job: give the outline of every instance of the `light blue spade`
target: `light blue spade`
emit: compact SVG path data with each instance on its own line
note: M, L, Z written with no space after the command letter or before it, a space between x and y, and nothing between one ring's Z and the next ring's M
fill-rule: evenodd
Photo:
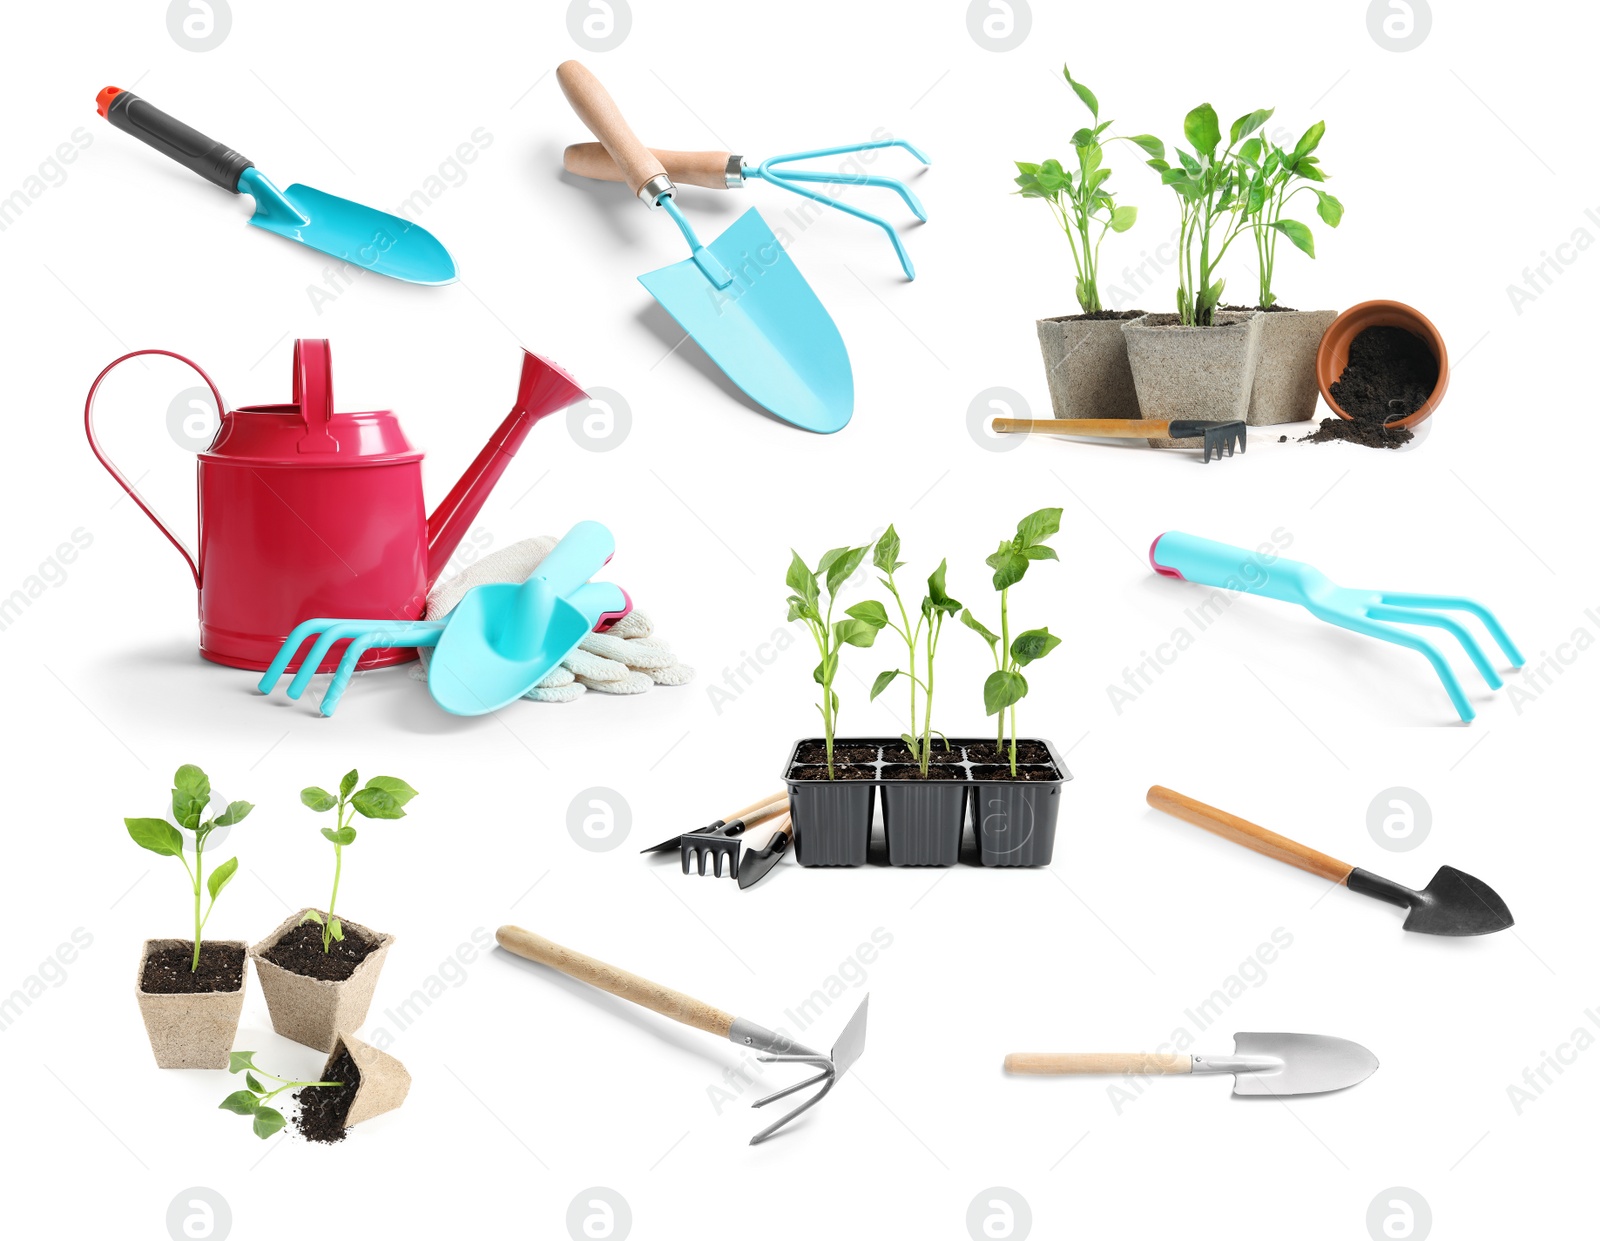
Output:
M565 597L564 584L584 580L608 561L615 549L611 532L599 522L583 521L574 526L543 560L526 582L482 585L469 592L452 611L429 664L428 687L438 705L451 714L470 716L490 713L518 699L551 673L591 631L595 622Z

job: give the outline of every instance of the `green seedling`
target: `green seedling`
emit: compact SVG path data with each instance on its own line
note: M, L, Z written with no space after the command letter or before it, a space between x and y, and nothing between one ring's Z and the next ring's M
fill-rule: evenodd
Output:
M892 523L873 548L873 564L885 575L879 580L889 591L902 619L899 626L886 616L887 627L894 630L906 644L909 668L880 672L872 687L870 698L875 699L901 676L908 678L910 731L901 736L923 776L927 775L931 761L933 736L940 736L949 751L948 739L931 728L935 679L934 674L935 659L944 619L962 611L962 605L945 592L946 563L943 559L927 581L928 592L922 599L914 626L893 576L904 564L897 559L901 544ZM919 688L922 692L923 716L919 732L917 722ZM923 667L922 676L918 675L919 656Z
M218 1108L253 1118L253 1130L258 1138L267 1139L285 1127L286 1119L280 1111L268 1105L273 1098L285 1091L300 1087L341 1087L344 1082L306 1081L291 1081L272 1074L254 1064L252 1051L234 1051L229 1055L229 1073L245 1072L246 1089L233 1092L222 1101ZM259 1080L256 1074L281 1084L270 1089Z
M1019 521L1015 536L1002 542L985 563L993 570L993 585L1000 594L1000 634L996 634L981 623L970 610L962 610L960 620L987 642L996 667L984 684L985 714L998 716L996 755L1005 755L1008 709L1010 729L1009 761L1011 776L1017 775L1017 743L1016 706L1030 691L1021 669L1050 653L1062 641L1043 627L1011 635L1009 613L1009 590L1024 577L1032 561L1059 559L1054 549L1043 544L1059 530L1062 508L1044 508Z
M1209 326L1226 282L1216 274L1232 242L1251 222L1249 187L1253 170L1240 161L1238 148L1272 116L1274 109L1258 109L1238 118L1232 125L1224 147L1217 114L1208 102L1189 111L1184 122L1184 135L1194 151L1174 147L1177 167L1167 162L1165 146L1160 139L1148 134L1129 138L1150 157L1147 162L1176 193L1180 209L1178 315L1183 326Z
M837 547L824 554L813 572L794 551L785 581L792 593L787 597L789 621L804 620L822 659L812 675L823 691L818 708L823 720L828 779L835 778L832 759L840 701L833 687L843 646L870 647L888 619L882 604L872 600L847 608L845 618L835 622L833 616L837 593L860 566L868 548ZM825 608L821 596L824 585L827 597Z
M204 819L211 800L211 785L206 773L196 765L184 764L174 775L171 796L172 815L178 826L159 818L125 818L124 822L131 838L142 847L160 855L177 857L188 873L193 894L194 933L191 972L198 972L203 930L220 892L231 881L237 870L237 857L229 858L205 877L203 863L205 841L214 830L241 822L251 811L254 805L245 801L230 802L221 814ZM194 864L192 869L184 855L184 842L179 827L194 834ZM210 897L202 912L202 892Z
M1114 122L1099 120L1099 103L1093 91L1073 78L1065 65L1062 71L1067 83L1090 112L1095 126L1079 128L1072 137L1076 170L1068 169L1057 158L1038 163L1016 162L1018 195L1047 203L1069 242L1076 272L1076 297L1084 314L1098 314L1103 310L1098 285L1100 247L1107 232L1124 233L1136 223L1137 207L1117 205L1106 184L1112 173L1105 165L1101 136Z
M1259 288L1257 305L1265 310L1277 302L1272 287L1278 241L1284 237L1309 256L1315 258L1313 231L1304 223L1283 215L1288 202L1305 191L1316 195L1316 213L1327 226L1337 228L1345 211L1341 201L1317 186L1327 179L1315 152L1325 133L1325 124L1319 121L1306 131L1292 150L1286 150L1261 137L1251 137L1240 146L1238 160L1248 174L1247 208L1257 253Z
M335 867L332 894L326 911L307 910L300 923L309 921L322 925L323 952L329 953L333 941L343 939L342 925L334 913L342 870L342 849L356 840L357 834L353 824L355 814L373 820L391 820L405 817L404 807L417 793L405 781L389 776L372 777L358 790L359 776L354 768L342 778L337 797L316 785L302 789L300 796L303 804L318 813L337 811L335 827L321 829L322 836L332 843L335 851Z

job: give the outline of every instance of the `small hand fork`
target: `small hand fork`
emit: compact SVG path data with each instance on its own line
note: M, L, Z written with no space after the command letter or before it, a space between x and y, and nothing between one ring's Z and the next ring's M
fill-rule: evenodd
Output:
M1475 600L1461 596L1382 591L1340 587L1311 565L1283 558L1269 560L1249 551L1176 531L1160 535L1150 547L1150 564L1159 575L1300 604L1322 621L1419 652L1430 662L1464 723L1476 716L1448 660L1432 641L1398 625L1419 625L1443 629L1458 641L1491 689L1503 688L1502 679L1471 632L1447 611L1465 612L1477 618L1515 669L1524 666L1524 658L1494 614Z

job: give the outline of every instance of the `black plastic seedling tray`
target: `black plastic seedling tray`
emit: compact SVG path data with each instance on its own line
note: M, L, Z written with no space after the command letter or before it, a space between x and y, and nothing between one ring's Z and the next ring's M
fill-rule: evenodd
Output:
M1063 783L1073 778L1051 742L1041 739L1019 739L1018 776L1011 776L1007 759L996 758L994 739L951 739L948 752L939 743L926 780L919 776L901 739L835 739L834 779L828 780L820 737L797 740L782 774L791 798L796 859L803 866L856 866L866 864L871 843L875 791L880 790L889 864L896 866L950 866L958 861L967 821L972 825L982 866L1045 866L1051 862Z

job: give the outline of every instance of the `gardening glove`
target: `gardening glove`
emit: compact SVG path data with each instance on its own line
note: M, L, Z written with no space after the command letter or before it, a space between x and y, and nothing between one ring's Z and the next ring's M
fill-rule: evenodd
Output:
M693 669L679 663L665 643L652 636L653 625L647 616L635 609L604 634L590 633L557 668L524 696L535 701L569 702L591 689L612 694L640 694L656 684L681 685L692 679ZM529 578L559 540L553 536L537 536L492 553L460 573L436 585L427 598L426 619L441 619L451 610L471 588L488 583L521 582ZM429 651L421 650L422 668L413 675L425 678Z

